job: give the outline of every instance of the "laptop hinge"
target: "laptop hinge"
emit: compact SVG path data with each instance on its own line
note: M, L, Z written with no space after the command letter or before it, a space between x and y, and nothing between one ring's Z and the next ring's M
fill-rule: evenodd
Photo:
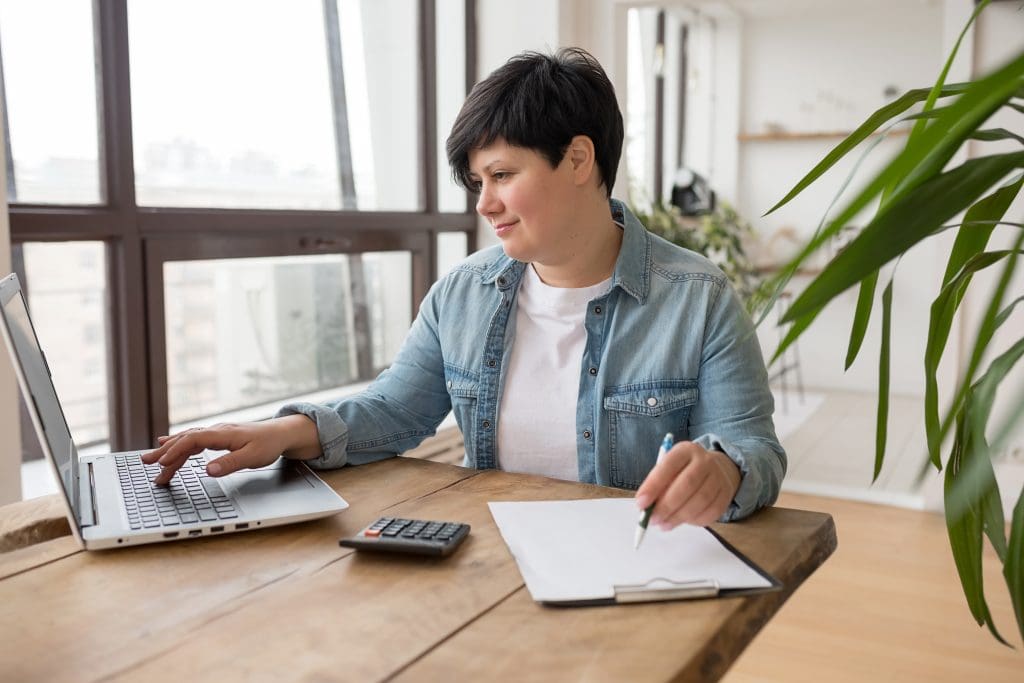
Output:
M81 527L94 526L97 522L98 513L96 509L94 493L95 488L94 481L94 464L91 462L86 463L88 477L79 477L79 505L78 514ZM81 465L78 470L81 472Z

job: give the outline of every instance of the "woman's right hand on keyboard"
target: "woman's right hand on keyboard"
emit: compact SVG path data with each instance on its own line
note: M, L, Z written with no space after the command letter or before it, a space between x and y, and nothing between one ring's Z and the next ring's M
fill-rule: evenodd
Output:
M189 457L207 450L229 451L223 455L210 461L207 466L209 476L222 476L242 469L263 467L272 463L282 454L294 459L312 459L321 453L315 424L303 415L292 415L264 421L238 424L219 424L208 427L193 428L174 435L158 437L159 447L140 456L143 462L149 464L158 463L163 468L154 480L157 485L166 485Z

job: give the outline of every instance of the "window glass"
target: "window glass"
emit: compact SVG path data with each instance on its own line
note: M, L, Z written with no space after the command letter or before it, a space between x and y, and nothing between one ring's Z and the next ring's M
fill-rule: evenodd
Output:
M629 8L627 15L627 84L624 149L628 179L628 190L631 201L639 205L647 205L655 199L654 184L654 128L655 122L654 99L655 50L656 24L659 7Z
M0 0L0 40L5 107L14 174L8 181L9 202L61 204L96 204L102 201L99 181L97 107L92 11L91 0Z
M172 430L186 423L262 404L277 404L315 392L321 392L372 378L394 358L411 322L411 256L407 251L353 255L329 255L174 262L164 264L164 289L169 415Z
M141 205L252 208L411 210L420 208L417 4L404 0L337 0L337 54L341 55L340 69L331 72L322 0L217 0L129 0L129 33L137 198Z
M71 242L67 243L25 243L23 247L28 305L40 344L46 356L56 390L76 445L80 449L108 441L109 435L107 364L108 352L106 306L105 250L103 242ZM35 442L34 436L23 435L23 440Z
M446 142L453 124L466 96L465 82L466 78L465 0L436 0L436 48L437 120L437 151L438 205L439 211L464 213L467 209L467 197L465 192L455 184L447 159Z

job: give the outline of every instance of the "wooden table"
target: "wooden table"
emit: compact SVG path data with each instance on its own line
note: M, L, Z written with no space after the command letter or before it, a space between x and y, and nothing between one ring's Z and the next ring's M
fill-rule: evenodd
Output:
M552 608L534 604L488 510L487 501L589 498L632 495L626 491L494 471L477 471L422 460L397 458L383 462L329 472L323 476L352 506L335 517L294 525L204 539L95 552L81 551L69 535L0 554L0 672L7 681L168 680L557 680L620 681L713 680L720 677L781 604L835 550L836 538L832 519L827 514L774 508L739 523L715 526L716 531L784 584L784 590L750 597L588 608ZM471 535L454 555L442 560L362 554L338 546L337 539L356 532L382 513L407 517L462 520L472 525ZM0 508L0 529L11 527L11 516L24 515L27 502Z

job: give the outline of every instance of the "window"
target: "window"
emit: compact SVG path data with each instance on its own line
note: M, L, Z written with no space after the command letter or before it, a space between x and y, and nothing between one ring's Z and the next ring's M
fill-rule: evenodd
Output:
M253 3L246 0L131 0L128 7L136 194L141 205L261 208L412 210L420 209L419 176L417 37L417 6L405 0L339 0L335 3L308 0ZM337 9L325 17L326 3ZM180 49L186 35L189 49Z
M106 315L106 292L104 246L101 242L70 242L66 243L25 243L21 250L26 278L27 301L39 341L45 355L74 440L79 447L105 442L109 439L108 410ZM33 432L27 428L25 439Z
M100 187L92 8L89 0L67 0L60 2L33 0L1 0L0 5L0 41L6 113L5 138L8 142L8 202L59 204L97 204L101 202Z
M476 222L465 193L449 182L443 140L474 72L473 0L218 0L0 0L0 84L9 115L4 128L12 153L11 229L16 268L26 285L43 340L70 363L58 383L78 445L106 440L114 451L147 447L170 427L318 391L337 393L342 385L364 382L390 362L432 280L472 249Z
M169 420L172 426L264 404L289 400L371 379L394 357L411 320L410 287L411 258L407 252L326 255L173 262L164 265L164 302L166 322Z

